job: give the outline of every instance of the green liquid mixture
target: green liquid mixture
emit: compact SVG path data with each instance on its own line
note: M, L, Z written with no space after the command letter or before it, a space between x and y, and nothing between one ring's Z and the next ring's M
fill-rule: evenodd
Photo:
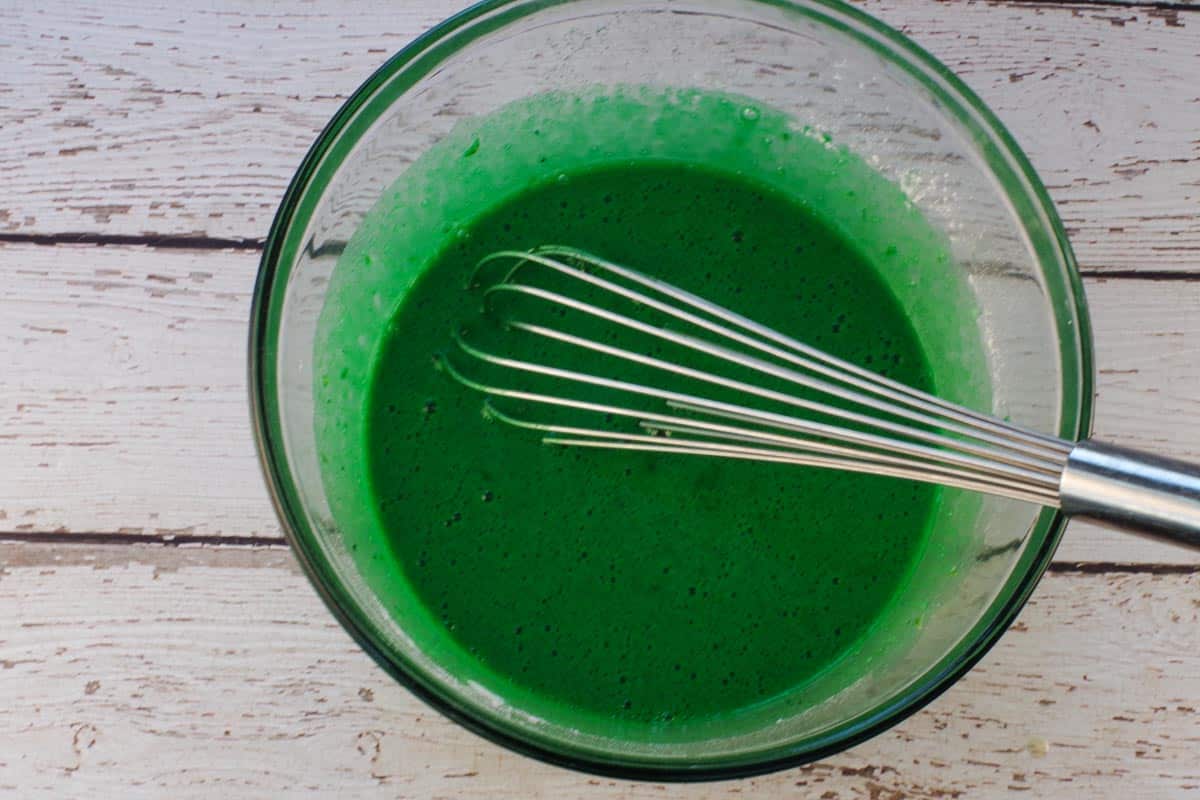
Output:
M409 581L454 637L491 668L573 705L641 718L708 715L737 709L791 689L831 662L878 615L920 545L935 489L905 482L775 465L654 454L592 452L546 447L535 434L491 423L480 414L481 398L431 369L413 370L447 345L447 321L477 316L478 298L462 292L463 277L489 251L563 240L628 264L642 264L652 252L654 273L847 358L881 367L913 386L929 387L924 357L899 307L869 265L789 199L727 175L680 165L634 164L579 174L527 192L476 221L467 242L453 246L414 287L381 351L369 407L370 475L377 504ZM563 353L561 367L578 367Z
M433 355L450 349L450 330L479 316L479 298L463 289L478 260L495 250L564 243L646 271L827 351L928 391L937 388L928 352L936 346L947 364L961 363L955 287L919 287L924 266L948 263L943 244L895 188L853 157L773 112L719 96L630 90L585 98L539 97L457 130L415 163L373 210L340 260L322 321L327 345L318 355L318 434L331 506L374 591L425 651L472 674L491 691L517 705L531 697L584 719L605 718L620 726L680 724L734 716L766 704L802 708L806 683L838 661L883 613L923 548L941 490L924 484L799 467L658 454L588 451L544 446L537 435L484 419L480 397L431 366ZM938 310L919 332L909 320L921 303Z

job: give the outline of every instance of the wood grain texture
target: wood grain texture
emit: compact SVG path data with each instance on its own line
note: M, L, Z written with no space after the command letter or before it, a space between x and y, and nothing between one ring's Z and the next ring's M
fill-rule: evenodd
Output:
M261 241L287 181L310 143L334 110L387 56L464 3L361 3L335 9L296 1L273 3L269 10L214 9L203 3L85 5L45 2L32 14L0 10L0 235L191 236L201 240ZM964 78L1011 128L1052 191L1086 270L1197 270L1200 239L1200 96L1194 77L1200 73L1200 16L1188 9L1077 4L990 4L865 0L860 7L906 32Z
M0 383L0 532L120 533L151 536L281 536L259 473L251 437L246 386L245 336L258 256L245 252L195 252L139 247L9 245L0 245L6 279L0 286L0 348L12 355ZM1088 282L1100 369L1096 434L1113 442L1200 460L1200 429L1178 421L1200 418L1200 283L1093 279ZM1063 561L1169 562L1200 563L1200 555L1074 524L1058 554Z
M1200 670L1200 575L1047 575L1019 621L981 665L926 710L868 744L821 763L749 781L676 787L602 780L535 763L497 748L441 718L392 682L340 630L282 550L0 545L0 607L6 609L0 631L0 790L15 797L210 797L223 792L242 798L305 794L351 798L679 798L784 797L893 800L990 797L1023 790L1037 797L1177 797L1200 789L1195 753L1200 740L1195 683Z
M0 420L0 529L20 532L61 530L179 535L225 533L250 536L278 532L257 465L249 423L245 352L250 298L257 266L256 254L169 251L144 248L0 246L5 279L0 286L0 337L7 360Z

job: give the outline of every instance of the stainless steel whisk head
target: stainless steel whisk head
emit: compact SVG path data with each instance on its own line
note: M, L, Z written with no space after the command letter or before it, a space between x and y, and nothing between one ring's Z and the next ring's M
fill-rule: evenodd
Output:
M461 384L486 395L485 413L503 423L534 432L552 445L738 459L875 474L957 487L1049 506L1200 547L1200 475L1194 467L1092 442L1072 443L967 409L831 355L687 291L630 268L569 247L545 246L527 252L501 251L482 259L471 285L482 294L485 319L497 325L486 345L469 328L455 332L456 350L438 363Z

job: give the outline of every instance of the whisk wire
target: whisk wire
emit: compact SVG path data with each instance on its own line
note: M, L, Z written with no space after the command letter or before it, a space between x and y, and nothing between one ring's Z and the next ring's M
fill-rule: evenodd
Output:
M1053 490L1032 487L1018 480L981 477L968 471L932 466L919 470L913 468L911 461L788 437L778 437L797 449L810 449L814 453L844 453L852 457L825 457L767 448L754 448L697 440L678 439L659 435L635 435L525 421L489 407L488 414L510 425L553 435L543 438L546 443L559 445L680 454L705 455L805 466L816 466L872 474L879 474L990 492L1041 504L1055 503ZM667 424L660 420L653 423L654 429L704 432L702 428ZM630 412L629 416L637 416L639 412Z
M874 434L657 388L494 355L471 345L459 336L458 341L461 350L483 362L516 370L664 400L669 407L761 424L792 431L813 434L824 439L856 444L880 451L906 454L910 465L915 458L932 470L938 462L959 467L961 475L969 475L975 479L1008 478L1052 490L1058 480L1052 473L1015 466L949 450L879 436ZM802 450L814 450L852 455L868 461L876 461L879 455L871 450L841 448L811 439L783 437L749 429L700 423L686 418L668 417L615 406L597 406L590 409L639 419L642 426L665 430L672 425L689 425L692 433L718 438L766 441ZM550 396L523 392L521 399L583 410L583 404L559 402ZM628 434L615 435L593 429L570 428L574 435L589 434L605 440L629 438ZM492 396L502 394L498 388L468 381L455 371L456 378ZM561 433L557 426L528 423L520 427ZM493 416L511 422L514 418L499 414L493 410ZM944 444L954 444L954 440L942 437Z
M1062 456L1071 449L1059 439L1012 425L1000 424L993 418L961 407L845 361L803 343L680 288L577 249L550 245L527 251L500 251L482 259L480 269L500 259L515 262L495 288L508 285L522 269L530 265L541 266L795 365L911 408L916 408L1011 442L1013 447L1028 447ZM622 278L745 331L741 333L727 326L699 316L557 260L553 256L563 257ZM881 409L895 412L895 407Z
M1050 472L1057 472L1061 467L1043 454L1027 455L1025 450L1009 453L1009 444L1005 439L904 408L886 407L873 398L689 335L664 330L604 309L535 287L515 284L493 287L490 291L511 291L538 297L619 325L755 371L870 408L989 443L1003 449L988 448L832 406L679 365L671 362L608 345L548 327L521 322L509 322L512 328L577 347L740 392L932 443L945 445L952 443L967 451Z
M635 421L635 432L522 419L485 401L485 413L503 423L541 433L546 444L730 458L837 469L917 480L985 492L1044 505L1058 505L1059 480L1070 444L958 406L827 354L672 285L571 248L551 246L528 252L503 251L484 258L473 277L474 288L483 288L485 314L500 318L509 335L522 334L604 357L609 374L595 374L491 352L470 342L461 331L455 334L458 350L474 363L510 375L524 374L557 387L551 393L506 387L470 376L446 356L440 363L459 382L494 399L518 401L566 410ZM684 349L712 361L826 395L852 407L845 408L601 341L554 325L537 324L497 310L498 300L504 295L536 301L560 319L566 312ZM716 340L645 321L517 278L536 266L589 286L603 298L616 298L713 335ZM715 388L740 401L733 402L618 377L623 363ZM674 413L579 398L577 391L584 387L649 400ZM845 424L838 424L744 404L739 398L754 398ZM482 280L485 270L500 263L508 267L495 283ZM646 292L599 276L594 271L636 285Z
M1054 452L1066 453L1071 449L1070 445L1055 437L1007 423L999 425L993 417L951 403L937 396L918 390L815 348L687 291L633 270L573 248L546 246L537 252L554 253L611 272L662 294L784 347L812 361L802 361L797 357L797 364L896 401L937 410L947 418L972 423L983 429L997 431L1003 435L1037 444Z

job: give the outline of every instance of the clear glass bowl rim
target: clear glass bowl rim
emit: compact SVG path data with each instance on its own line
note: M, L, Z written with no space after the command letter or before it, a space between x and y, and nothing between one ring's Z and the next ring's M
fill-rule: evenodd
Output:
M756 775L810 763L863 742L915 713L951 686L987 653L1018 615L1054 555L1067 519L1058 509L1045 509L1030 536L1042 538L1039 547L1028 547L991 608L991 615L975 625L970 635L902 695L799 746L753 759L682 767L676 762L658 765L651 759L603 759L565 747L547 746L491 720L428 683L378 643L360 609L356 607L304 520L298 492L282 448L282 426L274 393L280 307L297 241L315 199L308 190L321 185L316 176L337 171L336 144L361 124L359 114L393 78L410 69L417 80L433 65L508 21L500 12L513 9L520 16L576 0L485 0L437 24L386 61L346 101L320 133L289 184L265 243L252 300L248 348L248 378L253 434L268 490L288 543L322 600L355 641L392 677L443 715L497 744L553 764L610 777L678 781L720 780ZM957 76L914 42L878 20L838 0L752 0L763 5L795 10L852 36L916 78L943 103L943 111L982 135L990 168L1002 162L1010 172L1010 180L999 179L1008 197L1018 192L1036 212L1059 257L1060 274L1045 274L1056 312L1060 348L1074 344L1063 358L1074 358L1079 384L1065 387L1059 436L1073 441L1091 434L1094 372L1091 331L1082 282L1064 228L1040 179L1004 125Z

